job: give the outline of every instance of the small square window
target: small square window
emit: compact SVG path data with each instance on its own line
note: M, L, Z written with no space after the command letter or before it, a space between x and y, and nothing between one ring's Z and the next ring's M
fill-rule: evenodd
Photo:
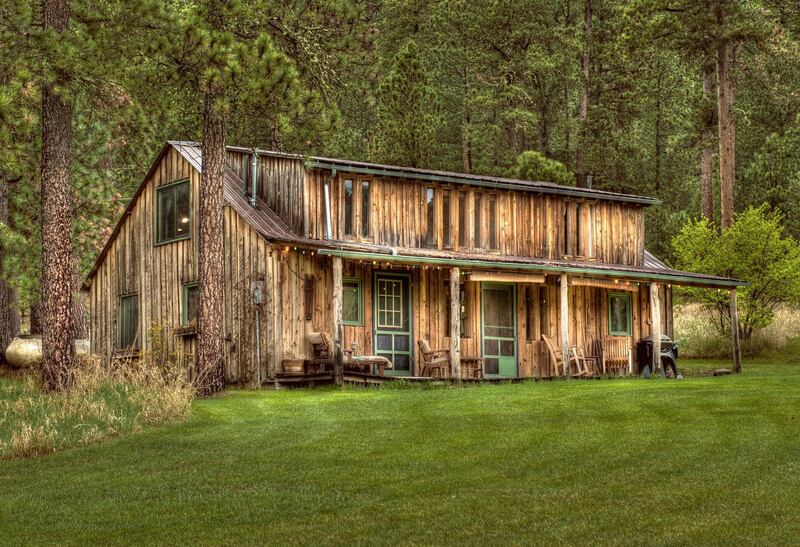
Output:
M616 292L609 292L608 299L609 334L613 336L630 336L632 332L631 298L630 293Z
M123 349L140 348L139 331L139 296L137 292L136 294L121 296L119 300L118 330L117 349Z
M191 220L189 180L183 180L160 187L156 189L156 243L160 244L188 238L191 236Z
M345 278L343 281L342 317L343 325L363 326L363 283L361 279L355 278Z
M182 317L181 319L182 325L196 324L199 312L199 303L200 293L198 283L195 282L191 283L183 284L182 311Z

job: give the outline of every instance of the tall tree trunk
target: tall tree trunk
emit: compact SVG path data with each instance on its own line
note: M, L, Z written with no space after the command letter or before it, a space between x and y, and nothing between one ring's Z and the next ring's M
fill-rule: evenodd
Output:
M225 165L225 116L220 110L213 92L207 90L204 101L203 136L203 165L199 201L199 275L200 297L198 320L198 371L196 388L201 395L208 395L221 391L224 387L223 269L223 181Z
M73 280L73 262L71 238L72 209L70 168L71 162L72 108L56 87L65 85L67 78L62 74L56 74L57 82L45 81L42 90L42 171L41 192L42 208L43 268L42 292L43 296L43 361L42 378L44 391L64 391L70 387L75 359L72 298ZM69 18L69 5L67 0L43 0L43 14L44 28L61 33L66 32Z
M9 285L3 267L5 255L5 249L0 244L0 362L4 362L5 351L11 341L19 333L20 322L16 290ZM8 205L10 189L7 181L3 178L0 182L0 223L8 226L9 216L9 209Z
M721 225L724 229L732 224L734 208L735 160L735 121L733 111L735 86L731 72L736 60L736 45L724 39L720 39L716 47L716 63L718 95L719 161L720 200ZM721 4L717 3L715 10L716 21L719 29L724 32L725 24L725 15Z
M713 220L714 209L713 188L713 153L712 144L714 126L716 119L712 114L711 104L714 93L714 64L713 59L706 59L703 64L702 70L704 103L703 124L701 135L700 170L701 196L701 210L703 217L709 220Z
M591 63L590 51L592 36L592 13L593 7L592 0L584 0L584 46L581 61L581 79L578 118L579 123L578 138L576 156L576 172L580 178L586 173L585 158L585 148L587 140L586 135L588 118L590 75L590 61Z

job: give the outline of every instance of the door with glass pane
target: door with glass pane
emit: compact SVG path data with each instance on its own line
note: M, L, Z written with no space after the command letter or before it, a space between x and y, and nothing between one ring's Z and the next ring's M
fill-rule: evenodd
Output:
M410 375L412 368L412 323L410 301L410 281L409 276L401 274L376 274L374 279L373 300L373 325L376 353L390 360L393 364L393 369L386 372L390 374Z
M483 353L486 376L517 377L517 357L515 287L509 284L482 283L482 337Z

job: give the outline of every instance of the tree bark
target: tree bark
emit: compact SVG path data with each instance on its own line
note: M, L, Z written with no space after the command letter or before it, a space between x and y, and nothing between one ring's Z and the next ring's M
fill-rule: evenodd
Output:
M576 173L580 177L586 174L585 158L586 134L587 130L589 99L590 71L590 49L592 37L592 13L593 7L592 0L584 0L584 46L581 58L581 79L578 118L579 124L576 157Z
M726 228L732 224L734 208L735 161L735 120L733 112L735 86L731 72L736 60L736 53L737 47L728 40L720 39L716 47L716 63L718 95L719 161L720 199L721 227ZM715 13L718 29L723 33L725 26L725 15L722 7L719 2L715 9Z
M0 362L4 362L5 351L13 338L19 333L20 321L16 290L9 285L3 266L5 255L5 249L0 244ZM6 180L0 180L0 223L8 226L9 216L9 209L8 205L10 189Z
M213 92L207 90L204 101L201 186L199 196L199 257L198 261L200 297L198 319L197 360L198 374L196 378L196 387L199 394L208 395L221 391L224 387L224 380L223 269L223 181L225 165L225 116L220 110Z
M42 88L42 171L41 192L42 208L43 268L42 290L43 300L43 359L42 378L44 391L65 391L71 386L75 359L72 298L73 280L73 262L71 238L72 209L70 168L71 164L72 106L65 99L58 88L66 84L67 76L56 72L56 81L46 81ZM67 0L43 0L43 20L45 29L51 29L59 33L65 33L68 25L69 15L69 5Z
M713 134L716 117L712 115L711 103L714 95L714 65L713 60L707 58L702 67L704 107L703 118L703 127L701 133L700 172L701 194L701 213L707 220L713 220L714 210L713 185Z

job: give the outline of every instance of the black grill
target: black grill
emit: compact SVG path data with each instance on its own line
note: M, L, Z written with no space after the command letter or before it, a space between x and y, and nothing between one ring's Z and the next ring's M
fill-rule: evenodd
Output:
M671 372L674 379L678 376L677 366L678 354L678 346L672 339L665 335L661 335L661 363L663 371ZM652 372L653 354L654 346L652 337L646 337L639 341L637 345L637 362L638 374L649 377Z

